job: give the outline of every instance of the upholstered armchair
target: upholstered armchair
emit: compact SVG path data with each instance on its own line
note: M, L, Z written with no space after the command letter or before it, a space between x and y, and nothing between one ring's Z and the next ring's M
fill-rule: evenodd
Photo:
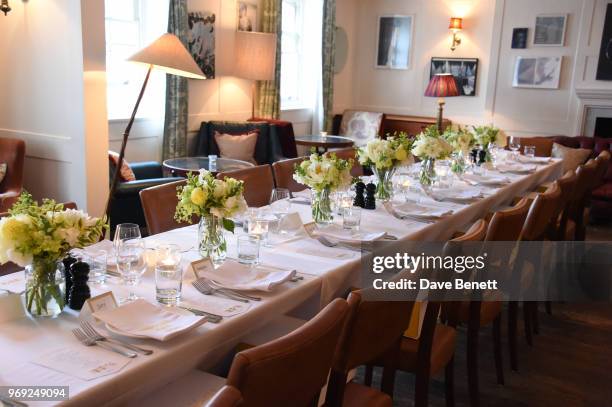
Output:
M3 180L0 183L0 212L6 212L18 198L22 191L25 153L25 144L22 140L7 138L0 138L0 164L7 163L7 170Z
M369 141L382 136L382 124L385 117L384 113L359 111L353 110L345 110L343 114L334 118L333 130L334 134L346 137L353 139L356 147L364 147Z

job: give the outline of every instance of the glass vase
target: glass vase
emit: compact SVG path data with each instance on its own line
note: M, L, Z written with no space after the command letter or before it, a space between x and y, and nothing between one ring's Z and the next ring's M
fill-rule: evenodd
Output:
M333 220L330 198L330 190L327 188L320 191L312 190L312 214L314 222L319 225L326 225L330 224Z
M201 216L198 229L198 239L199 251L202 257L209 257L213 263L217 265L222 263L226 259L227 253L227 243L224 236L222 221L223 220L213 215Z
M65 279L64 268L61 262L55 260L41 259L35 258L31 264L25 267L25 303L27 312L34 317L55 317L61 313L65 305Z
M451 171L459 176L463 175L464 174L466 170L468 165L468 161L466 160L465 155L460 152L457 152L452 155L451 162Z
M419 179L421 185L427 187L431 187L434 183L436 178L435 165L435 159L428 158L421 161L421 167Z
M376 198L383 201L387 201L392 199L394 193L392 180L397 168L394 167L386 169L379 169L374 166L373 165L372 170L377 179Z

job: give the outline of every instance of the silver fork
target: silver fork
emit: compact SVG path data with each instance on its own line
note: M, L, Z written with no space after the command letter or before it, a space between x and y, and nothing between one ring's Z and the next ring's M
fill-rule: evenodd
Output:
M216 324L221 322L223 318L222 316L197 309L189 307L181 306L178 307L185 310L186 310L194 314L194 315L206 317L207 321Z
M219 290L230 293L230 294L245 298L245 299L255 301L261 301L261 297L253 296L238 290L231 289L220 286L219 284L212 280L205 280L205 281L211 288L215 290Z
M205 295L215 295L217 294L233 300L239 301L244 303L248 303L249 301L248 299L234 295L228 292L217 289L212 288L206 281L202 279L198 279L192 283L193 287L197 289L201 293Z
M125 351L110 344L105 342L95 340L95 339L88 336L82 331L77 328L72 330L73 335L82 343L86 346L94 346L96 345L106 349L120 354L127 357L132 358L136 358L137 354L133 352Z
M408 214L401 215L394 210L390 205L385 204L384 206L387 211L388 212L393 216L398 219L403 220L410 220L422 223L430 224L435 223L435 220L420 217L411 215L406 215Z
M334 248L338 247L343 248L361 253L362 251L360 248L354 247L347 244L344 244L340 242L333 242L326 238L325 236L320 235L315 238L322 244L327 247Z
M98 341L104 341L114 343L130 350L135 351L141 353L145 355L149 355L154 352L151 350L139 347L118 339L103 336L97 331L95 329L89 322L85 321L81 321L80 325L86 335Z

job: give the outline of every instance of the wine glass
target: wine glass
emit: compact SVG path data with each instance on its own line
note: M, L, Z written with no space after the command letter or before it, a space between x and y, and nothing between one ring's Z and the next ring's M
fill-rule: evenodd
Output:
M116 226L114 238L113 242L116 250L120 242L124 240L141 238L140 228L139 225L132 223L123 223Z
M290 191L285 188L275 188L272 192L270 200L270 205L274 215L278 221L277 225L281 225L280 224L282 220L289 212L291 204L289 200L290 196ZM280 229L278 233L283 233Z
M142 238L129 239L119 240L116 251L116 257L117 269L123 278L125 285L129 287L129 294L127 298L121 301L121 303L131 302L138 299L133 290L139 284L141 276L145 271L147 267L146 256L145 257L146 250L145 243Z
M518 154L517 153L520 149L521 145L520 140L518 137L512 136L509 141L509 146L510 150L513 152L513 156L515 159Z

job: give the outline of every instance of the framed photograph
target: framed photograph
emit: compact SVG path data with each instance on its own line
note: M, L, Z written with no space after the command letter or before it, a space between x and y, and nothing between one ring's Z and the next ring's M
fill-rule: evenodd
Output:
M431 58L430 79L437 74L451 73L454 77L461 95L462 96L475 96L476 94L478 67L479 60L476 58Z
M188 12L188 24L189 28L188 37L189 49L191 54L207 79L215 79L215 37L216 39L215 25L216 19L215 14L206 12Z
M535 58L529 57L518 57L516 61L513 82L513 87L551 89L559 89L561 66L563 57L539 57Z
M598 65L596 76L596 80L612 80L612 4L608 4L605 19L601 42Z
M514 28L513 31L511 48L516 49L523 49L527 48L528 28Z
M411 62L411 53L413 33L413 16L399 15L385 15L378 18L378 36L376 58L376 67L383 69L397 69L404 70L409 69Z
M564 46L566 27L568 15L566 14L550 14L548 15L540 15L536 17L535 31L533 41L534 45L539 46Z
M257 22L258 8L256 4L238 0L237 3L237 31L246 31L250 32L257 31Z

